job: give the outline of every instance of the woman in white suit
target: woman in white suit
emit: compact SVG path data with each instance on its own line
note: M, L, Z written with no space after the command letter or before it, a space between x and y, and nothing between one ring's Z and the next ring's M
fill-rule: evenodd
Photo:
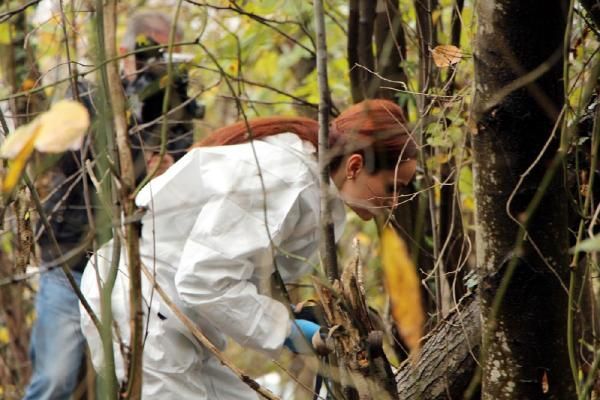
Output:
M155 279L175 303L219 349L224 349L226 336L245 346L276 358L284 345L297 352L311 351L303 338L310 338L319 327L310 321L290 319L289 306L271 298L271 277L276 266L285 282L291 282L308 273L318 247L320 203L316 147L318 124L314 120L296 117L272 117L249 121L253 140L249 143L246 123L242 122L217 130L164 173L145 187L136 198L136 205L148 209L142 220L140 247L142 263L155 274ZM401 108L386 100L368 100L351 107L333 121L331 127L331 199L336 240L341 235L345 218L344 203L366 221L394 204L399 189L410 182L415 172L416 147L405 127ZM204 348L153 291L151 282L143 279L146 331L143 365L143 398L178 399L254 399L258 396ZM82 280L82 290L95 311L101 310L97 276L105 280L111 265L112 245L110 241L89 262ZM126 344L129 336L127 257L122 248L112 303L114 318ZM82 309L82 327L87 338L95 368L99 369L104 361L99 332ZM119 343L114 339L118 379L124 379L125 372Z

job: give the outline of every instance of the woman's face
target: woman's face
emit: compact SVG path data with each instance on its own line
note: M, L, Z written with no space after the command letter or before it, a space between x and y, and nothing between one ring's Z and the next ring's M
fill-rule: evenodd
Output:
M336 173L337 177L333 177L342 199L360 218L366 221L372 219L375 215L384 213L391 208L398 204L398 196L414 177L416 169L416 160L402 161L395 170L382 170L374 174L369 174L364 167L362 155L358 154L352 154L345 161ZM342 178L341 169L345 173Z

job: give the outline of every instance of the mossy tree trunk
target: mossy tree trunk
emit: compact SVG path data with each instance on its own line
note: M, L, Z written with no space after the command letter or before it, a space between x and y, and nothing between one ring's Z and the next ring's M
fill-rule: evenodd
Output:
M482 369L482 399L574 399L574 383L571 377L566 343L567 293L563 284L568 277L566 201L561 167L554 169L553 179L546 185L542 185L543 176L551 172L550 165L558 150L560 128L551 139L563 105L562 54L567 12L567 1L482 0L477 3L478 26L475 51L475 94L473 116L476 123L472 138L475 163L475 191L477 206L477 258L480 275L481 316L483 324ZM544 193L539 206L534 210L528 207L538 190ZM526 226L525 240L519 245L520 226Z

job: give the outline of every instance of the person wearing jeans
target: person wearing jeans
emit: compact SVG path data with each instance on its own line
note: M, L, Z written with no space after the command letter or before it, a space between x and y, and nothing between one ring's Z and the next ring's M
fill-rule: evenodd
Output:
M35 305L37 317L30 337L30 356L33 367L33 378L28 386L25 399L64 399L69 398L77 384L79 369L85 353L85 339L80 329L79 314L72 310L78 310L79 300L62 270L58 268L42 274ZM82 272L73 271L73 276L79 285L81 280ZM61 334L55 334L58 328Z
M41 228L38 244L41 251L40 284L35 303L36 315L30 338L30 355L32 366L32 376L25 390L24 400L61 400L70 398L78 383L85 355L86 343L80 327L79 300L62 269L63 264L67 263L78 285L92 249L91 239L96 232L90 232L88 208L90 204L85 201L83 179L87 179L81 160L93 161L89 152L82 155L81 151L65 153L45 175L38 186L43 202L44 211L51 227L52 234ZM139 180L160 161L157 177L183 155L192 141L191 119L187 114L180 118L186 122L173 125L168 134L169 145L163 158L157 156L156 143L148 144L145 139L148 135L136 135L142 139L132 143L134 161L136 165L136 176ZM141 34L157 43L165 44L172 26L170 17L158 12L149 11L135 14L129 20L121 51L127 53L135 50L140 54L136 41ZM94 86L81 80L78 84L78 96L93 118L96 108L94 102ZM135 84L138 76L133 56L125 57L124 70L124 85ZM182 32L178 27L175 40L181 40ZM60 248L60 253L56 253L53 235ZM88 187L93 188L92 182L88 182ZM96 210L92 209L91 214L96 215ZM66 261L64 255L71 255ZM86 144L82 149L91 147Z

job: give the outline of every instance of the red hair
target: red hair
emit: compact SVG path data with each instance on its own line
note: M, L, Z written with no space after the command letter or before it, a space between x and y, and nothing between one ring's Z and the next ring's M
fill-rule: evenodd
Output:
M261 117L245 121L239 121L233 124L218 129L214 131L205 138L194 144L192 147L230 145L244 143L252 139L256 139L281 133L290 132L296 134L303 140L309 141L317 147L319 126L317 121L309 118L301 117ZM248 126L250 127L251 133L248 133Z
M406 121L402 109L396 104L388 100L372 99L360 102L348 108L331 122L329 143L331 151L330 162L333 171L338 167L344 155L355 153L364 154L368 171L375 172L381 169L394 169L399 160L416 159L416 146L405 126ZM191 147L213 146L239 144L247 141L281 133L290 132L311 143L317 147L318 139L318 121L303 117L263 117L235 123L216 130L204 139L196 143ZM250 126L251 134L247 133Z

